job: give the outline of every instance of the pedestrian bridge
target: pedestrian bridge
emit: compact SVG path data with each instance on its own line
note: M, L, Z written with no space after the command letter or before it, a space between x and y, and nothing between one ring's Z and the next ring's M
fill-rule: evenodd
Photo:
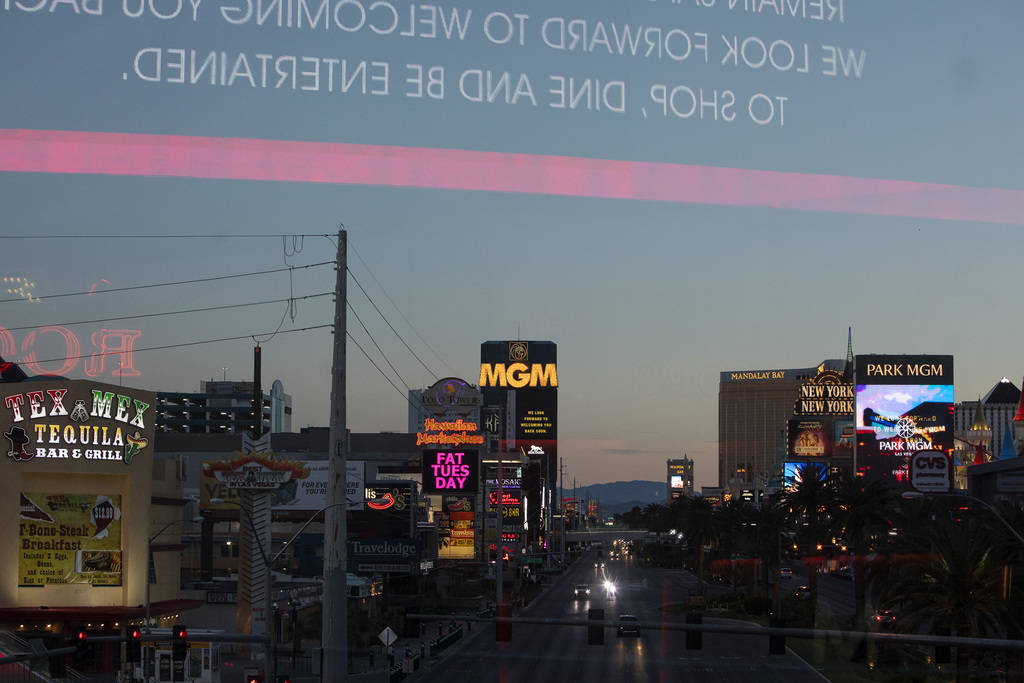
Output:
M609 543L617 539L628 540L640 539L646 537L648 532L644 530L634 530L608 527L588 530L566 531L566 541L569 543L589 543L596 542Z

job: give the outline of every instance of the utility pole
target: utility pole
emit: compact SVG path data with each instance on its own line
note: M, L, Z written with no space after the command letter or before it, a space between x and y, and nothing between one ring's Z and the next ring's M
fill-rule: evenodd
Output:
M503 494L504 490L503 481L503 471L502 448L498 448L497 491L498 502L496 544L496 616L502 616L503 592L503 540L504 518Z
M346 451L346 425L347 263L347 230L338 230L333 359L332 363L331 406L329 449L328 509L325 513L324 566L322 617L322 658L321 681L346 681L348 664L347 559Z
M561 557L560 562L563 569L565 565L566 526L565 521L564 486L564 462L559 455L559 469L560 479L557 497L558 501L561 524L560 539L560 553Z
M269 640L266 649L265 669L267 681L276 681L277 674L276 659L276 642L273 613L273 569L269 561L272 551L272 511L269 510L271 493L243 491L241 498L247 504L246 508L240 511L240 524L243 515L249 518L251 530L256 533L253 520L257 507L265 507L266 536L267 544L265 550L257 538L262 560L265 566L263 573L265 582L263 588L262 604L264 631ZM262 351L258 343L253 350L253 442L258 442L263 435ZM266 443L269 449L270 443L269 438Z

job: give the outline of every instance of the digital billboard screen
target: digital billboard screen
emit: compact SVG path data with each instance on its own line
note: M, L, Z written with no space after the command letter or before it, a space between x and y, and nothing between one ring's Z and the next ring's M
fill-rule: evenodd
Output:
M422 485L424 494L446 494L473 493L477 491L479 480L479 459L478 452L474 450L424 450L422 454Z
M953 360L951 356L868 356L857 356L856 417L856 465L859 474L872 479L884 479L903 486L910 484L910 457L919 451L936 450L950 455L954 447L954 405Z
M832 446L831 437L831 423L821 419L814 420L802 419L790 419L788 423L787 435L788 455L793 456L817 456L822 457L831 455Z
M820 481L826 481L828 471L826 467L823 463L806 462L794 462L783 462L783 484L782 488L785 490L791 490L801 483L805 478L815 477Z

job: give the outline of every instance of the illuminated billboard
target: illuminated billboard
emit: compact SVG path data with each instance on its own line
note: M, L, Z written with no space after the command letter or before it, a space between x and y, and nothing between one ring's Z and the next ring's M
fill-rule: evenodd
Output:
M27 461L46 462L59 469L62 463L80 460L93 462L100 468L104 462L131 466L152 453L155 430L154 396L152 392L82 380L52 380L9 384L3 396L3 404L0 408L0 432L7 442L0 441L11 461L22 464Z
M787 451L790 456L810 456L823 457L831 454L831 425L822 420L792 419L788 421L787 438Z
M477 491L479 478L479 460L477 451L447 450L424 450L422 456L422 491L428 494L439 494L472 493Z
M792 490L806 478L815 477L820 481L825 481L827 476L827 469L823 463L803 462L785 462L783 465L783 484L782 488L785 490Z
M906 485L910 477L910 457L919 451L937 450L950 455L954 446L953 407L954 403L953 356L900 356L868 355L857 357L856 419L856 464L858 473L873 479L883 479Z
M18 586L38 586L82 583L97 586L118 586L122 585L121 512L121 495L111 495L22 492L20 496Z
M438 559L473 559L475 555L475 514L471 511L445 511L438 514Z

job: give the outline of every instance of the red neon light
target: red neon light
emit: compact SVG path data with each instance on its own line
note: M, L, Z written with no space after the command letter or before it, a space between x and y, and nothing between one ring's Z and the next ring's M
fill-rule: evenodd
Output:
M0 129L0 172L59 173L233 179L413 187L679 202L1001 223L1024 225L1024 190L979 188L907 181L676 164L458 150L278 140L42 130Z
M367 506L375 510L385 510L393 506L396 502L394 497L390 492L383 495L379 501L367 501Z
M78 366L79 362L83 361L83 370L87 376L94 378L107 374L113 377L136 377L142 373L134 366L135 344L142 334L141 330L129 329L102 329L91 334L90 339L94 353L83 352L79 337L67 328L59 325L47 325L28 331L20 345L20 357L18 357L19 346L10 331L0 325L0 355L11 359L12 363L19 363L28 374L69 376ZM54 355L53 361L62 361L62 365L55 369L46 369L40 363L50 360L49 356L40 359L36 348L44 335L58 335L63 341L63 351Z

